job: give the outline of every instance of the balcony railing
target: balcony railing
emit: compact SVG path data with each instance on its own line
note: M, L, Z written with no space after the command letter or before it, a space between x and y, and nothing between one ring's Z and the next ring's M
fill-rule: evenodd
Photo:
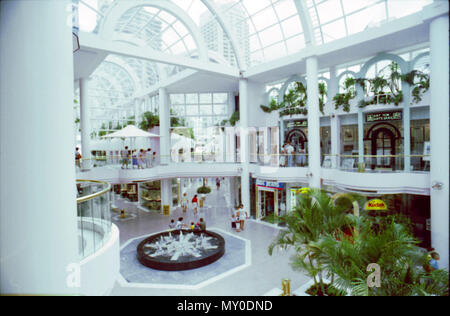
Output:
M111 233L112 222L111 221L110 190L112 186L105 182L90 180L77 180L76 186L77 188L77 211L78 221L79 243L79 253L81 260L93 254L104 246Z

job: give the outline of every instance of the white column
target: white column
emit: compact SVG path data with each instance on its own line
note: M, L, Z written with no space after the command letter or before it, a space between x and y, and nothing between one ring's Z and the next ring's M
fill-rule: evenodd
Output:
M135 122L135 126L139 128L139 124L141 120L141 115L142 115L141 111L142 105L145 101L145 99L135 99L134 110Z
M308 117L308 140L309 162L309 170L311 174L309 184L313 188L320 188L321 169L320 162L321 153L320 148L320 123L319 104L318 77L318 62L316 57L309 57L306 62L307 73Z
M409 84L403 82L404 87L403 102L404 107L403 108L403 131L404 135L403 139L404 157L404 169L407 173L411 171L411 161L410 157L411 153L411 128L410 121L411 117L410 112L410 101L411 89Z
M341 129L340 122L340 118L338 115L332 114L330 118L331 129L331 146L332 164L332 168L338 168L340 164L339 153L340 155L340 133ZM336 67L330 67L330 82L328 92L329 90L329 100L339 92L338 83L336 75Z
M249 120L248 87L248 83L246 79L240 79L239 84L239 95L240 123L240 153L242 170L241 177L241 195L242 203L246 210L250 211L250 182L249 165L250 161L249 130Z
M449 258L449 47L448 43L449 33L449 20L448 16L443 16L431 22L430 27L430 50L431 60L430 83L431 104L430 109L430 130L431 150L430 173L431 185L441 183L442 185L440 189L436 186L431 189L431 235L432 245L439 253L441 258L440 263L440 268L448 268Z
M89 78L81 78L79 86L80 88L80 118L81 140L81 150L83 165L82 164L83 169L90 169L91 164L91 157L90 134L91 130L90 126L89 95L88 89L89 83Z
M359 108L358 111L358 119L357 117L358 125L358 166L363 163L364 163L364 120L364 114L361 108Z
M73 96L74 82L71 25L67 25L69 13L66 8L72 1L1 1L0 6L0 155L0 293L5 294L76 294L80 291L70 283L71 264L78 264L78 238L76 201L73 122Z
M161 180L161 203L161 212L163 212L163 209L164 205L168 205L171 209L172 207L172 194L171 179L163 179L165 180Z
M164 165L168 164L170 161L170 105L168 101L168 97L167 92L165 88L159 88L159 108L160 130L160 146L161 164Z

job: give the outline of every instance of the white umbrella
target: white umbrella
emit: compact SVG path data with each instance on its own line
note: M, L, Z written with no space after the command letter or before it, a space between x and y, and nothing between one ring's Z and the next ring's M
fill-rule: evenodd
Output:
M161 136L155 134L144 131L140 129L133 125L129 125L127 126L121 130L101 137L104 138L127 138L146 137L159 137Z
M121 130L101 137L104 138L121 138L124 140L125 138L129 138L134 141L137 137L159 137L161 136L155 134L144 131L140 129L133 125L129 125L127 126ZM130 146L134 147L134 144Z

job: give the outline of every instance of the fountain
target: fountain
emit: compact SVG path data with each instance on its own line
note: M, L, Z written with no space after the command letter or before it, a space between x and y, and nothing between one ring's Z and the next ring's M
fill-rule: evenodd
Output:
M154 235L147 238L140 243L137 248L137 258L141 264L153 269L169 271L177 271L193 269L208 265L216 261L222 257L225 252L225 241L222 236L210 231L197 231L175 230Z

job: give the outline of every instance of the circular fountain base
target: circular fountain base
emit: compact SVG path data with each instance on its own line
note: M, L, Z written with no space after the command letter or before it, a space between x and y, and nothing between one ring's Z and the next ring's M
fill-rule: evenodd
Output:
M208 231L190 231L181 230L161 233L148 237L140 243L137 248L137 259L143 265L153 269L168 271L178 271L194 269L211 264L221 258L225 252L225 241L223 237L216 233Z

